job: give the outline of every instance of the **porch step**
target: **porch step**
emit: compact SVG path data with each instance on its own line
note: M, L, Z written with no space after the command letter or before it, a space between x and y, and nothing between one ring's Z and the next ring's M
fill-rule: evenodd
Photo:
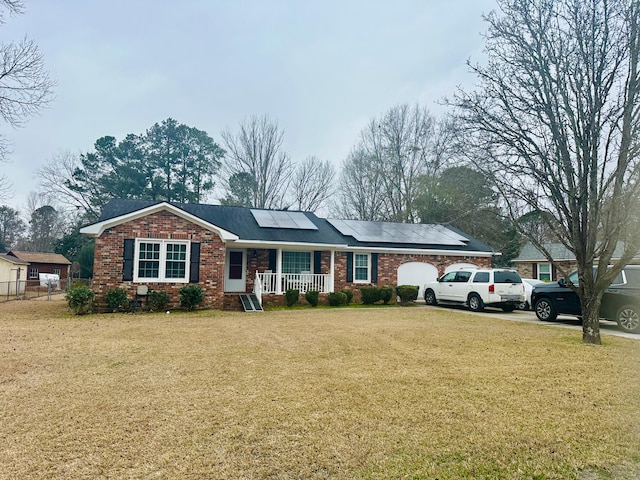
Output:
M263 311L262 307L259 302L257 296L254 294L239 294L245 312L252 312Z

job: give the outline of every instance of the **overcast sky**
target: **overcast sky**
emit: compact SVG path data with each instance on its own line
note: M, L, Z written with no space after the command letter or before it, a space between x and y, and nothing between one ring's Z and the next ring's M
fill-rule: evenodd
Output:
M285 147L295 161L311 155L339 164L344 160L367 121L398 104L419 102L437 114L443 111L437 102L461 85L470 90L474 83L464 62L482 60L482 34L487 28L481 17L495 8L495 0L258 0L254 1L212 0L26 0L26 12L0 26L0 40L6 42L27 36L38 43L52 77L56 80L55 100L41 115L31 118L23 129L1 128L13 142L9 163L0 166L14 184L15 196L3 203L22 210L29 192L37 190L36 170L62 151L87 152L98 138L109 134L120 140L128 133L140 134L168 117L205 131L221 144L220 131L228 127L233 131L244 118L253 114L268 114L285 131Z

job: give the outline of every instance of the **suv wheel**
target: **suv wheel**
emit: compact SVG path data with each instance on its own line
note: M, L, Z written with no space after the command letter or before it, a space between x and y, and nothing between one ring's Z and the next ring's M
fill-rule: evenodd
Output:
M640 315L637 307L633 305L623 305L618 311L616 316L616 320L618 324L625 332L632 333L640 333Z
M468 300L468 305L471 311L478 312L483 311L484 307L484 305L482 299L476 294L474 293L469 295Z
M436 297L434 291L430 289L429 289L425 292L424 297L425 303L428 305L436 305L437 303Z
M546 298L542 298L536 301L534 309L537 317L540 321L553 321L557 318L557 314L555 308L550 300Z

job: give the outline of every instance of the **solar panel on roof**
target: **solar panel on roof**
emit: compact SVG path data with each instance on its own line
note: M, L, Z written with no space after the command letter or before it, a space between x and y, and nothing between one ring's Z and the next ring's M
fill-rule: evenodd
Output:
M290 229L313 230L318 230L317 226L302 212L277 211L250 209L251 213L258 224L261 228L277 228Z
M354 237L357 241L366 242L396 243L405 244L435 244L451 246L464 246L468 239L441 225L417 224L409 224L347 220L327 219L340 233Z

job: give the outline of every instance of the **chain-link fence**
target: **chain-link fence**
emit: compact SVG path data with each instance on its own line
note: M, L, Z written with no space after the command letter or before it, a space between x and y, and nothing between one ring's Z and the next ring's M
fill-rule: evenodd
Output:
M49 283L44 285L38 280L22 280L6 282L0 282L0 302L22 299L29 299L63 293L72 283L81 282L91 286L91 279L86 279L70 278L63 281L59 284Z

